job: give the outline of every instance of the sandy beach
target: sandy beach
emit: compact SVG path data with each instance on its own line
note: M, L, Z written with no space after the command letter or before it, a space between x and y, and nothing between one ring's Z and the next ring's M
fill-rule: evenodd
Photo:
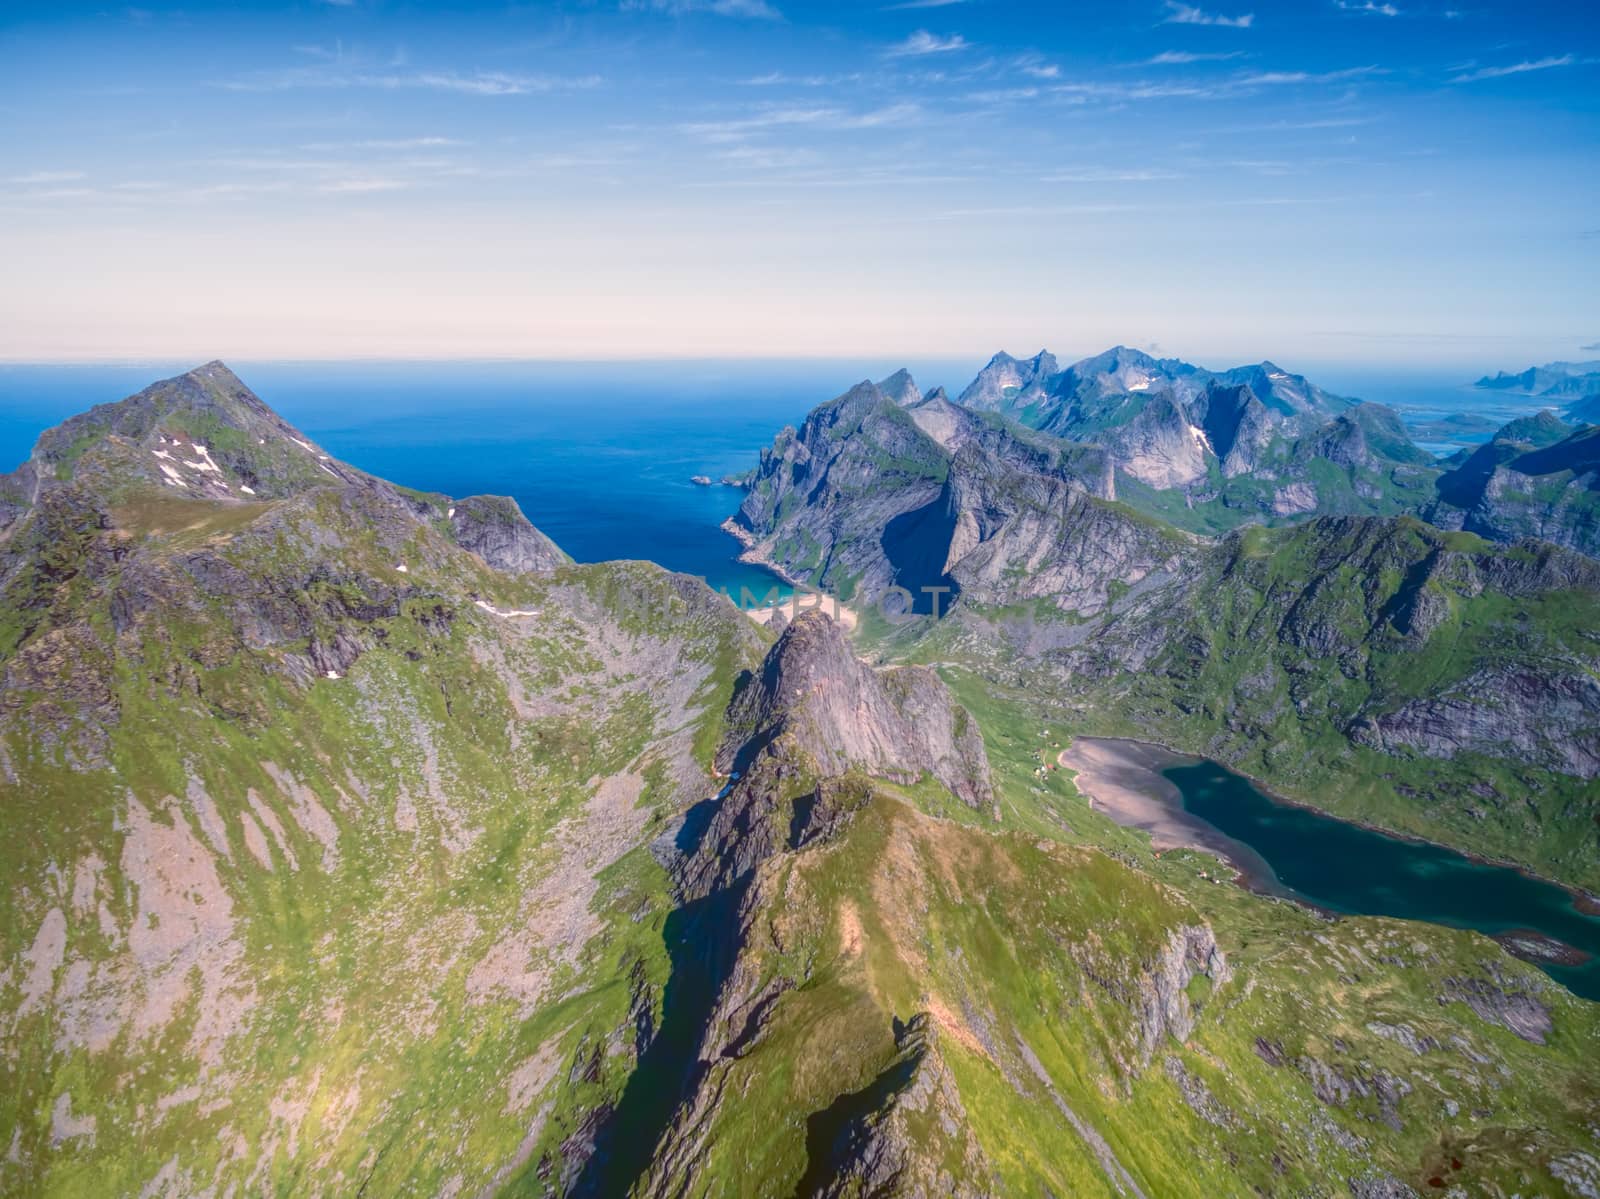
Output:
M800 611L819 610L841 624L846 631L854 630L858 623L858 616L852 609L833 598L815 593L806 593L798 596ZM796 598L792 598L780 605L746 610L746 614L758 623L765 625L771 621L775 612L781 611L791 622L796 614Z
M1286 894L1270 868L1254 850L1184 810L1181 791L1161 772L1169 767L1195 763L1195 758L1156 746L1129 740L1079 737L1059 755L1060 765L1075 772L1074 784L1094 808L1121 825L1149 832L1154 849L1195 848L1218 856L1238 873L1243 883L1266 894Z
M857 613L834 597L815 591L771 561L769 556L759 550L757 539L730 517L720 527L740 542L744 549L739 556L738 561L763 567L796 590L796 595L789 600L774 607L744 609L753 620L763 625L770 622L775 611L782 611L791 621L796 614L795 607L797 599L801 611L816 607L837 621L847 630L854 630L859 622Z
M1094 808L1111 817L1116 823L1150 832L1155 849L1186 847L1211 848L1201 841L1202 830L1183 811L1179 789L1160 773L1163 769L1190 760L1159 748L1130 741L1078 737L1059 756L1059 764L1075 773L1074 784Z

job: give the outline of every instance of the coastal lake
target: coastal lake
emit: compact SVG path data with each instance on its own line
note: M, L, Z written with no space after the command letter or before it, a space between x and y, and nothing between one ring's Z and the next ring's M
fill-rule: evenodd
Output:
M1084 790L1117 822L1148 829L1157 845L1191 844L1226 856L1253 889L1297 899L1339 914L1395 917L1475 930L1517 946L1519 952L1580 996L1600 1001L1600 917L1580 911L1571 892L1508 867L1479 862L1442 846L1383 834L1312 810L1274 800L1247 779L1214 763L1131 742L1079 739L1073 750L1089 756L1063 761L1080 772ZM1572 949L1580 962L1543 960L1528 947L1553 941Z

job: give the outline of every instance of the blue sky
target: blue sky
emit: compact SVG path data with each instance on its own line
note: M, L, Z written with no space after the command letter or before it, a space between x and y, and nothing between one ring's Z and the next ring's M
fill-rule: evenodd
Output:
M564 4L350 3L97 6L8 3L0 21L0 357L17 360L123 357L916 355L1093 351L1117 341L1210 361L1263 358L1524 365L1600 343L1595 281L1600 244L1600 22L1582 5L1439 0L1127 1L1040 5L981 0L860 5L763 0L594 0Z

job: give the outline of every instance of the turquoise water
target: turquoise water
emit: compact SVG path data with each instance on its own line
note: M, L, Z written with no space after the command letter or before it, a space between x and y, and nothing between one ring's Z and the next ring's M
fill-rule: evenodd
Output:
M736 562L739 545L718 527L743 498L738 489L692 485L694 474L716 479L752 468L777 431L863 378L883 378L903 363L852 361L744 362L534 363L230 363L243 380L282 415L343 460L394 482L457 496L486 492L516 497L529 518L577 560L647 559L705 579L713 588L764 595L777 581L765 570ZM146 363L108 366L0 366L0 471L25 458L40 431L94 404L120 399L193 363ZM982 363L911 363L919 380L964 384Z
M1209 761L1163 770L1181 793L1184 810L1254 851L1272 871L1266 890L1274 881L1296 896L1335 912L1420 920L1497 935L1530 930L1588 954L1588 960L1576 966L1542 964L1542 968L1577 994L1600 1001L1600 918L1580 913L1568 891L1508 868L1481 863L1441 846L1389 836L1306 809L1277 802L1244 778Z

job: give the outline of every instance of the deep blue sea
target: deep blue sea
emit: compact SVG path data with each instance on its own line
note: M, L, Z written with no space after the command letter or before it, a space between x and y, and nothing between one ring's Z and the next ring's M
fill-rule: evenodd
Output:
M395 482L457 496L487 492L515 496L530 519L580 562L639 557L698 576L737 596L740 585L764 593L774 582L767 572L736 562L737 544L717 527L741 501L735 488L694 486L693 475L715 478L749 469L777 431L864 378L878 379L907 364L925 390L940 382L956 395L982 366L982 361L745 361L728 362L514 363L232 362L235 371L271 406L338 457ZM40 431L91 405L121 398L194 363L143 363L111 365L0 365L0 471L24 459ZM1538 408L1534 401L1473 390L1465 384L1482 369L1383 370L1346 365L1297 368L1333 391L1389 403L1414 420L1466 411L1507 419Z
M903 363L855 361L677 362L619 363L230 363L237 375L280 414L341 459L390 481L456 496L483 493L513 495L531 520L577 560L647 559L695 575L737 597L742 585L763 596L776 580L764 570L736 562L739 545L717 526L738 507L743 493L730 487L693 485L691 476L720 477L749 469L784 424L799 424L809 410L865 378L884 378ZM40 431L94 404L120 399L195 363L0 367L0 471L24 460ZM964 386L981 362L911 363L919 382Z

